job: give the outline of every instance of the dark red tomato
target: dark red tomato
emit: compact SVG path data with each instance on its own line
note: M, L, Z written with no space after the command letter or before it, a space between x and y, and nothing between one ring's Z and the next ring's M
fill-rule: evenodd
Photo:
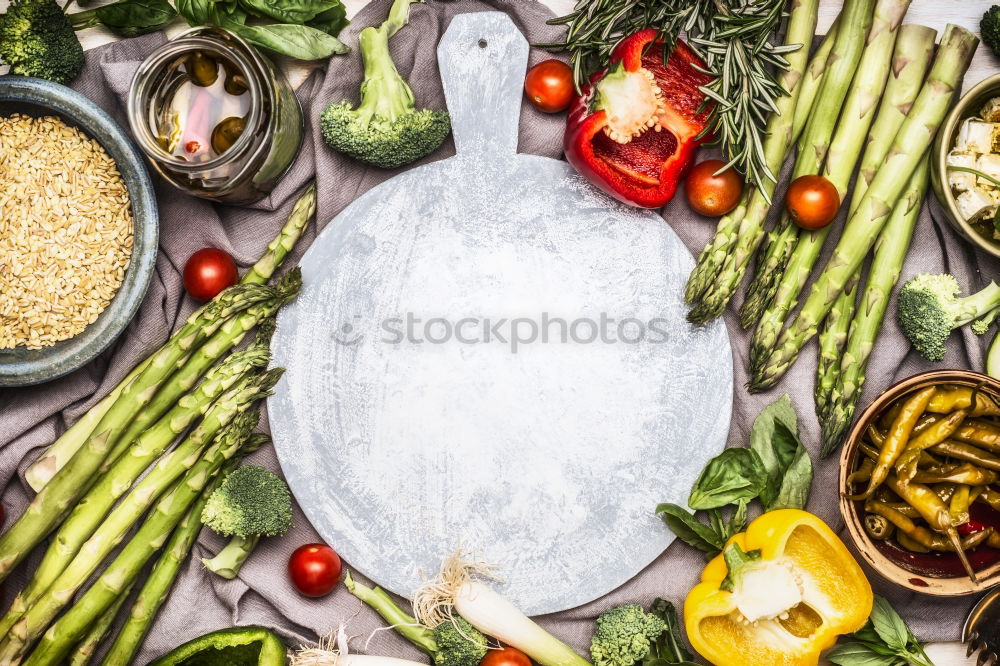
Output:
M534 106L540 110L549 113L557 113L565 110L570 105L575 93L572 69L560 60L550 59L539 63L530 69L526 75L524 87L526 95Z
M836 187L827 179L818 175L806 175L798 178L792 182L786 194L786 208L793 221L803 229L812 230L820 229L831 223L837 215L840 205L840 197Z
M521 651L511 647L506 647L499 649L491 649L481 661L479 666L532 666L532 660Z
M326 595L334 589L340 580L342 569L341 559L334 550L324 544L315 543L304 545L295 550L290 557L288 564L288 573L293 584L302 595L309 597L321 597Z
M194 298L201 301L208 301L228 287L236 284L239 278L236 264L230 255L223 251L215 248L205 248L196 252L188 259L183 272L183 281L186 291Z
M733 167L715 175L719 170L725 167L726 163L720 160L707 160L693 166L685 182L685 194L690 207L696 212L705 216L716 217L724 215L735 209L739 202L743 191L743 181Z

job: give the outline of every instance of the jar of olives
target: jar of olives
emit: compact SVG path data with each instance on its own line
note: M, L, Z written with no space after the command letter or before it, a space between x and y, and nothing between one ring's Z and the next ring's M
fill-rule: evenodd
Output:
M193 195L229 204L244 205L263 199L292 164L303 137L303 112L285 76L262 54L235 34L220 28L196 28L186 32L152 52L140 66L133 79L128 102L129 123L137 143L160 174L173 185Z

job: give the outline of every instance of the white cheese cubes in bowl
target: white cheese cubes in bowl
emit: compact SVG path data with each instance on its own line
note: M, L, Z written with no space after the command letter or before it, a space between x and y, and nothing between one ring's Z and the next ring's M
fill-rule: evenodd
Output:
M931 180L936 196L956 230L967 239L995 256L1000 256L1000 74L985 80L971 89L948 114L937 135L932 152Z

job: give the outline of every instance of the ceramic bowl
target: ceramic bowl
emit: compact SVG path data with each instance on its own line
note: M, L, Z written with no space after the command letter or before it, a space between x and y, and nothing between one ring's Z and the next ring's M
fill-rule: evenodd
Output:
M889 407L899 398L932 385L946 384L979 388L1000 403L1000 381L988 376L966 370L954 369L927 372L912 376L893 385L885 391L862 413L848 436L842 451L838 487L840 494L840 507L850 538L861 558L885 579L919 593L940 596L958 596L979 593L1000 583L1000 551L979 549L987 558L976 567L978 582L974 583L964 574L951 576L929 569L915 559L909 563L892 547L883 542L878 544L867 535L862 524L864 502L848 500L845 496L848 476L859 466L861 459L860 445L865 431L869 424L876 422Z
M932 148L931 183L935 195L945 212L948 220L960 235L981 249L1000 258L1000 244L982 236L960 213L954 196L949 185L946 158L955 142L961 124L965 119L977 115L984 104L989 100L1000 95L1000 73L986 78L961 97L946 117L937 134Z
M111 302L94 323L72 338L38 350L29 350L21 347L10 350L0 350L0 387L23 386L49 381L75 370L95 357L117 338L136 313L149 285L156 261L158 233L158 215L153 187L142 157L120 126L105 112L81 94L67 87L44 80L14 76L0 76L0 115L19 113L35 116L56 115L69 125L75 126L100 143L115 161L129 191L134 221L134 235L132 255L123 283Z

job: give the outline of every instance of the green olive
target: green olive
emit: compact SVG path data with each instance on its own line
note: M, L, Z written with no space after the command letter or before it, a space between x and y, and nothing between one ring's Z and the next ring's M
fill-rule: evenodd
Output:
M218 62L211 56L199 51L197 51L191 54L187 64L187 71L193 83L198 86L203 87L208 87L214 84L218 78Z
M246 77L238 70L229 63L224 60L223 65L226 74L226 78L224 88L227 93L234 96L239 96L245 93L249 87Z
M211 140L213 151L217 154L222 154L232 146L242 134L245 129L245 119L241 117L228 117L217 124L212 133Z

